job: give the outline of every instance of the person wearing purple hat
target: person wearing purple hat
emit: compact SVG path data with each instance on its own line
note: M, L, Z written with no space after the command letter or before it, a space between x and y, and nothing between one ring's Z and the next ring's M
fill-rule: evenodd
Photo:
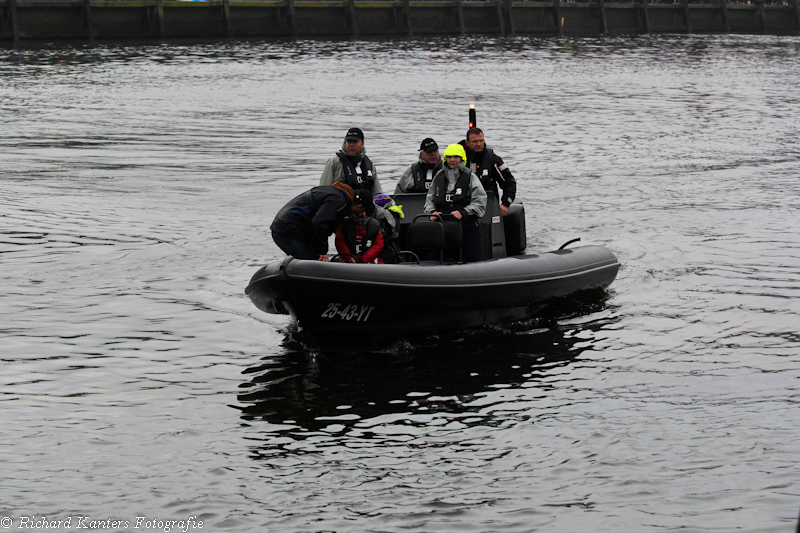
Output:
M374 217L381 223L386 239L387 243L390 243L399 237L400 229L400 221L404 216L401 205L395 205L392 197L385 193L381 193L373 198L375 205L375 212Z
M442 167L443 162L440 153L438 145L434 139L430 138L425 138L420 145L419 160L408 167L396 185L395 194L404 193L427 193L433 178Z
M321 177L319 185L331 185L335 182L343 182L355 189L365 189L371 192L373 196L378 194L383 193L374 164L366 154L364 139L364 135L361 129L355 127L348 129L343 143L336 155L328 160Z

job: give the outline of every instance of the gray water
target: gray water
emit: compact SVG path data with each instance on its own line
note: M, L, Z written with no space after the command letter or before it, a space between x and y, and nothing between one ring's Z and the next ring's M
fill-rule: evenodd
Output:
M80 516L97 531L168 531L164 520L189 520L171 530L208 531L465 532L589 531L792 532L800 509L800 302L800 90L800 37L691 35L587 39L474 38L383 41L331 41L57 45L0 50L0 458L0 515L14 532L42 518L72 521L50 531L75 531ZM547 251L574 237L611 248L624 266L603 300L567 303L549 318L434 337L418 345L399 343L379 353L323 358L293 340L288 318L260 313L242 293L250 277L264 263L282 256L267 232L273 216L286 201L314 184L350 125L361 126L384 188L390 190L426 135L444 144L462 139L472 100L487 139L513 170L527 208L529 250Z

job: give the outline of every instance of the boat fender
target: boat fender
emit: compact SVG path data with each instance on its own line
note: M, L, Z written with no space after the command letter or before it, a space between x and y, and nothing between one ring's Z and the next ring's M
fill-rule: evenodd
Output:
M575 242L578 242L582 239L578 238L574 238L574 239L568 241L558 248L558 250L561 250L565 248L569 245Z

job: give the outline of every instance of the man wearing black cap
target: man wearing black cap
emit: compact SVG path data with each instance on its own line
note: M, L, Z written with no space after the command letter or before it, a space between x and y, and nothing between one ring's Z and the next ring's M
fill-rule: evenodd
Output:
M360 128L349 128L342 146L335 156L328 160L320 180L320 185L331 185L335 182L342 182L348 184L354 189L365 189L371 192L373 196L384 193L378 180L374 165L366 155L364 147L364 134Z
M434 175L442 168L442 158L441 158L438 145L434 139L430 138L426 138L420 143L419 161L409 166L399 180L396 187L395 194L402 193L427 193Z

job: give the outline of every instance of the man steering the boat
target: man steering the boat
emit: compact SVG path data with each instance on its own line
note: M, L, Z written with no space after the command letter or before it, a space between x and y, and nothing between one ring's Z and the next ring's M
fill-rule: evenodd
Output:
M339 227L346 216L351 215L359 217L373 205L372 195L366 190L362 189L354 191L348 184L336 182L331 186L321 186L315 187L299 195L285 205L277 214L270 228L274 242L287 254L299 259L329 261L328 250L328 239Z
M487 205L487 195L477 175L465 167L466 155L464 148L459 144L450 144L445 151L443 168L434 176L426 198L424 209L425 214L450 216L461 222L464 261L469 262L482 261L483 251L479 219L485 214ZM436 220L435 216L430 220Z
M505 163L492 149L486 146L484 134L481 129L472 126L467 132L465 140L460 142L465 148L467 156L465 165L479 177L486 191L492 191L500 202L501 211L503 216L507 216L509 207L516 197L516 181ZM502 196L498 196L498 183L503 192Z
M407 168L396 185L395 194L406 193L427 193L434 176L441 169L443 164L438 145L434 139L430 138L426 138L421 142L418 162L414 163Z
M336 182L344 182L354 189L367 189L373 196L383 193L375 168L371 160L367 157L365 149L364 135L361 129L354 127L347 131L343 144L335 156L330 158L327 162L320 179L320 186L332 185Z

